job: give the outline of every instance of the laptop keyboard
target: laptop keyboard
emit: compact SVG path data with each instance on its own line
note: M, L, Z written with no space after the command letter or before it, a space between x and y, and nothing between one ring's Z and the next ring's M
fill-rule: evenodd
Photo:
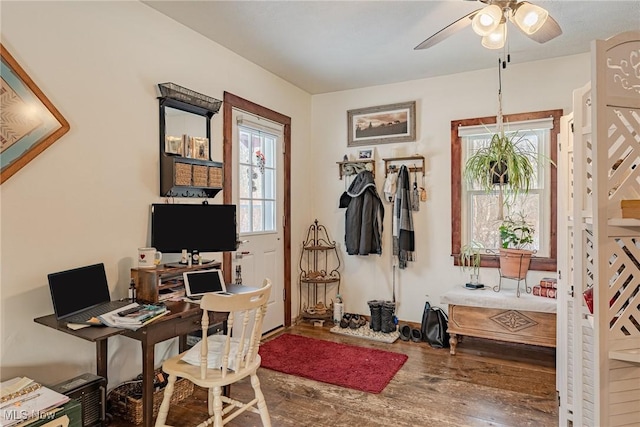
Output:
M93 317L97 317L104 314L122 307L129 303L128 302L118 301L112 301L107 303L103 304L97 306L70 317L63 319L69 323L80 323L85 322Z

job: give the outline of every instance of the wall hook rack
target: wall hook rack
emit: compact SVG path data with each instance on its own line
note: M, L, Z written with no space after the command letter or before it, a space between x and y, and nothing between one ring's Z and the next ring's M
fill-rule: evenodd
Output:
M425 157L420 155L413 155L415 156L400 157L384 158L383 160L385 163L385 178L391 170L397 171L397 165L392 163L400 163L405 164L410 172L422 172L422 176L425 177ZM406 164L413 161L412 165Z
M370 171L375 178L375 159L365 159L363 160L357 160L336 162L339 166L339 177L341 181L344 176L351 176L356 175L360 172L366 170Z

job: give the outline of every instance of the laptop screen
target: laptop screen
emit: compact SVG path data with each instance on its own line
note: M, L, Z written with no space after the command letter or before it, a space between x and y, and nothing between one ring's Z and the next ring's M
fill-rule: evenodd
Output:
M48 276L50 290L55 313L58 319L65 317L92 306L110 301L110 295L104 265L103 263L92 265L50 274Z
M187 272L183 273L185 285L185 291L187 296L198 296L206 293L219 292L225 292L226 288L222 274L222 271L218 269L210 269L212 270L207 270Z

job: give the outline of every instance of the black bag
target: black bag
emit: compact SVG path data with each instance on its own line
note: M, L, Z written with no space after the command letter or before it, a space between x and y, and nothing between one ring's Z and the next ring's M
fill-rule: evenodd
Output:
M429 302L426 302L422 319L421 330L423 339L435 348L440 348L449 347L449 337L447 332L448 324L448 318L444 311L438 307L431 307Z

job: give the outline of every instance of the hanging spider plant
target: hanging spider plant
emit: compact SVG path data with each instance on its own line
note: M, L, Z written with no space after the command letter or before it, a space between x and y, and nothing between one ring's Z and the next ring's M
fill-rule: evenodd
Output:
M509 135L502 130L493 135L489 144L478 149L466 161L464 172L465 179L472 185L478 185L489 194L497 188L499 200L499 219L504 219L503 206L509 199L528 192L536 177L536 171L537 159L540 157L528 139L516 132Z
M464 176L470 185L479 185L488 194L498 188L498 219L502 220L504 216L504 205L520 194L527 194L536 177L538 162L548 161L554 164L552 160L537 152L532 143L517 131L513 132L505 132L503 120L502 98L501 60L498 68L499 84L498 97L497 132L493 134L488 145L481 147L468 158L465 165Z

